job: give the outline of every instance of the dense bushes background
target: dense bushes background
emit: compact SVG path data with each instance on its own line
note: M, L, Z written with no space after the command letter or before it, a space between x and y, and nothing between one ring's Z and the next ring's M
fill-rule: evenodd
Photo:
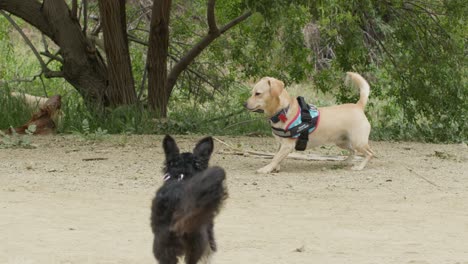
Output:
M371 83L371 97L367 112L373 128L371 137L375 140L417 140L435 142L455 142L466 141L468 135L466 123L468 109L466 45L468 4L461 0L399 0L261 1L217 0L216 15L220 24L230 20L247 8L255 12L252 16L212 44L189 68L191 74L183 75L172 95L167 120L154 120L145 109L145 93L143 89L140 105L110 109L105 113L97 114L84 106L79 96L68 83L60 79L44 79L39 76L40 66L18 34L4 17L0 16L0 128L22 124L28 117L21 104L7 96L9 89L39 95L63 94L65 119L62 132L82 132L85 119L91 130L105 129L110 133L181 133L226 134L269 134L268 126L261 116L244 112L241 106L249 95L250 85L263 75L275 76L294 86L294 93L307 95L310 102L319 105L357 101L358 92L343 85L344 71L356 71L362 73ZM180 1L173 1L171 32L171 59L175 60L188 49L206 29L206 1ZM132 41L131 52L136 83L141 82L146 59L145 47ZM36 45L41 46L41 35L24 22L16 20ZM141 16L142 10L129 2L128 18ZM145 40L148 34L140 30L131 30L131 36Z

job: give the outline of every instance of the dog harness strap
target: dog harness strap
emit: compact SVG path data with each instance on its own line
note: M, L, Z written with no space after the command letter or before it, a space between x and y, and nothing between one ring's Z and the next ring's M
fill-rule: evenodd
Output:
M308 126L307 127L315 125L316 124L312 124L312 118L309 111L310 107L305 101L303 97L299 96L297 98L301 111L301 116L302 124L307 124ZM309 133L308 129L305 129L298 133L300 133L300 135L296 143L295 149L299 151L303 151L305 150L307 146Z
M283 109L282 109L270 118L271 122L274 123L278 123L279 121L286 122L287 120L287 119L286 115L289 108L289 106Z
M302 151L306 149L309 134L313 132L316 128L318 124L319 116L319 112L317 108L312 105L308 105L302 97L297 98L300 107L296 119L291 121L289 127L283 129L272 127L272 132L276 135L283 138L296 138L296 150Z
M284 130L279 128L271 127L273 131L274 134L280 137L286 138L290 138L293 137L291 131L292 130Z
M301 133L297 141L296 142L295 149L299 151L304 151L306 149L308 141L308 133Z
M302 122L310 123L312 120L312 118L309 111L310 110L310 106L306 103L304 98L300 96L298 97L297 98L301 110L302 118Z

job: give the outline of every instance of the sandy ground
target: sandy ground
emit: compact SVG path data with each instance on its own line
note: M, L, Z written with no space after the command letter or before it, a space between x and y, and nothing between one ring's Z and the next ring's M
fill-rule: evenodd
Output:
M256 175L254 171L269 161L254 157L222 154L223 146L218 143L211 164L223 166L228 172L228 184L230 195L226 205L217 218L215 228L219 249L210 263L221 264L247 263L264 264L355 263L468 264L468 150L466 145L442 145L411 143L373 142L372 146L378 155L363 172L351 171L335 161L310 161L286 160L280 173L268 175ZM113 136L101 142L84 141L74 136L34 138L37 149L0 149L0 263L14 264L59 263L155 263L151 252L152 238L149 221L151 199L162 181L161 169L163 160L160 136ZM245 149L272 151L276 149L272 138L224 137L225 141ZM181 149L190 150L200 137L178 136ZM341 151L333 147L314 151L325 155L338 155Z

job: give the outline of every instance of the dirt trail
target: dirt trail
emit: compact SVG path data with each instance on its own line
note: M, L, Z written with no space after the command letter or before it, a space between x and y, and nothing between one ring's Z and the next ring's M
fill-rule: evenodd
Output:
M242 263L265 264L353 263L444 264L468 264L468 150L466 145L442 145L411 143L373 142L372 146L378 155L363 172L357 172L346 169L339 162L286 160L279 174L259 175L253 173L269 161L255 157L214 154L211 164L223 166L228 172L228 184L230 196L225 207L217 218L215 228L219 250L212 259L213 264L235 264ZM149 225L150 201L162 181L161 168L163 160L160 136L113 136L100 143L81 141L73 136L33 138L38 149L0 149L0 263L14 264L155 263L151 252L152 236ZM225 141L243 148L272 152L276 148L271 138L224 137ZM199 137L178 137L182 150L190 150ZM337 148L324 148L314 151L326 155L341 154ZM222 145L215 143L217 153L223 149Z

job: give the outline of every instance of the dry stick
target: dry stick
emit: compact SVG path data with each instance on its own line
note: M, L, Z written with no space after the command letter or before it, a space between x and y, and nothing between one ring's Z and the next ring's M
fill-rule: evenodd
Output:
M96 157L98 158L83 158L82 161L95 161L108 160L108 158Z
M225 116L218 117L205 121L208 122L212 122L227 118L232 117L230 116L234 116L243 112L246 112L244 111L246 110L242 109L240 110L239 110L235 112L229 114ZM233 126L238 125L236 124L229 126L224 128L224 130L225 130L230 127Z
M225 152L223 151L218 153L224 154L237 155L251 155L262 158L269 159L273 158L275 154L273 153L264 152L258 151L249 151L241 150L215 137L212 138L234 151L232 152ZM323 156L311 154L307 155L303 155L298 153L292 153L288 155L288 159L289 158L297 160L305 160L328 161L342 161L346 158L345 157L337 156Z
M39 78L41 82L43 89L45 97L47 98L49 97L46 89L46 86L43 79L41 75L39 75Z
M261 120L263 119L252 119L250 120L246 120L232 124L224 128L223 130L227 130L229 128L242 124L256 121ZM236 113L228 115L228 117L233 115L238 113ZM217 118L217 119L221 119L222 118ZM244 109L243 111L245 111ZM223 118L225 117L221 117Z
M441 187L435 183L431 181L425 177L417 173L412 169L411 168L407 168L408 170L418 177L424 180L430 184L436 187L440 190L441 190Z

